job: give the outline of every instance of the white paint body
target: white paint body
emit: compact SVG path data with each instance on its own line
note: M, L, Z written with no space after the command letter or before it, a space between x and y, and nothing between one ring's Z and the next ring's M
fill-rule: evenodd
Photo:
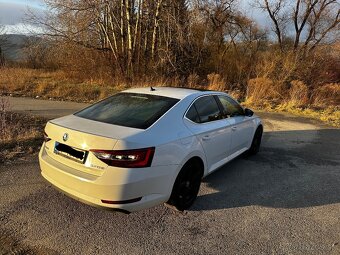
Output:
M161 87L151 92L149 88L133 89L124 92L158 95L180 99L181 100L151 126L145 130L125 127L90 120L71 115L56 119L47 123L45 130L51 140L43 144L39 156L40 165L44 178L65 193L83 202L98 206L125 210L131 212L151 207L167 201L170 197L175 180L183 165L193 157L199 157L204 165L204 176L208 175L226 163L249 149L255 132L261 121L257 116L240 116L217 120L200 124L191 121L184 116L191 105L197 98L208 95L228 95L220 92L206 92L177 88L165 88ZM89 151L85 164L78 163L54 153L53 149L55 142L63 143L63 136L66 132L70 135L66 145L87 151L91 149L106 150L124 150L155 147L155 152L151 166L143 168L122 168L109 166L98 159ZM138 197L142 197L141 201L125 204L104 204L102 200L120 201L133 199Z

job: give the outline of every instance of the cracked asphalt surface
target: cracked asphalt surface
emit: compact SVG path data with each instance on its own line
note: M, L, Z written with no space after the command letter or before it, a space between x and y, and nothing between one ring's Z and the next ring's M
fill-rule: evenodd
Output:
M193 207L183 213L175 212L162 205L129 215L97 209L74 200L60 193L50 186L41 176L37 158L29 161L0 165L0 254L91 254L340 254L340 129L331 128L317 122L284 114L270 113L258 113L264 120L265 131L261 150L258 155L248 158L241 157L237 158L203 180L199 196ZM51 118L71 113L86 105L82 104L14 98L10 98L13 110L29 112Z

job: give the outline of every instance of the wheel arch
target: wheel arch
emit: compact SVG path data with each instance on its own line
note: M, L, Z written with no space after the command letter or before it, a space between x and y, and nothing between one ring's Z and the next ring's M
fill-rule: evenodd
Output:
M204 176L205 170L205 166L203 160L198 156L194 156L192 157L188 160L187 161L182 167L182 169L184 165L189 163L190 162L197 162L200 166L200 168L202 172L202 177Z
M181 164L180 164L176 173L173 177L171 185L170 193L172 192L175 182L178 176L185 165L191 161L195 161L199 163L201 167L202 173L202 177L204 177L206 173L207 169L204 159L201 157L204 155L200 156L199 154L191 154L191 155L185 158Z
M204 162L202 158L198 156L193 156L189 158L188 158L186 162L183 164L181 164L181 166L175 177L173 182L171 186L171 192L167 202L166 203L172 206L174 206L173 202L174 204L173 195L176 194L175 187L176 183L181 174L184 169L188 170L186 169L188 168L184 168L188 165L186 164L194 163L199 165L200 166L199 169L201 177L201 180L205 174L205 167ZM176 206L175 206L175 207L179 208ZM176 198L176 195L175 196Z
M263 133L263 124L261 123L260 122L255 131L256 134L257 130L258 130L262 131L260 132Z

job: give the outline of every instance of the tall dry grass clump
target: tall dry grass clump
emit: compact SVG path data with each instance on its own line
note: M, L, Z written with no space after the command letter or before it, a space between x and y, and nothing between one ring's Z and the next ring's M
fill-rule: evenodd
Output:
M275 103L281 96L279 91L280 91L281 86L277 84L274 83L271 79L263 77L259 78L251 79L248 81L248 85L246 95L246 99L247 103L259 106L264 105L270 103Z
M3 97L0 97L0 140L7 136L7 130L8 132L7 123L7 116L10 106L9 100Z
M16 113L10 111L10 104L7 98L1 97L0 98L0 164L6 160L14 158L17 159L18 155L21 157L26 157L30 154L37 153L39 149L42 142L42 138L43 128L46 122L46 120L29 115Z
M214 73L212 73L207 75L208 83L208 89L211 90L224 91L225 89L225 81L220 74Z
M288 100L287 100L290 105L297 107L303 107L308 105L309 98L308 97L308 89L307 85L303 82L298 80L294 80L289 84L291 85L289 90L288 93Z
M195 88L199 87L199 75L197 73L193 73L189 75L187 79L187 86L190 88Z
M8 99L4 97L0 97L0 144L11 142L15 143L32 138L39 136L41 136L41 132L36 129L35 127L30 125L31 123L26 122L27 118L31 118L28 116L21 116L20 114L14 113L10 111L10 104Z
M7 92L26 91L30 89L34 83L37 78L44 72L42 71L33 69L25 68L1 68L0 71L0 91Z
M329 83L331 84L326 84L322 86L315 89L312 94L312 102L313 106L321 108L334 107L340 108L340 83Z

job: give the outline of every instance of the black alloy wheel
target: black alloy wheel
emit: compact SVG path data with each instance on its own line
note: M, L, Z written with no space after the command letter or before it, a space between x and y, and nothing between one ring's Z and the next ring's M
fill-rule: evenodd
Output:
M199 163L195 161L192 161L185 164L176 179L171 196L167 204L174 206L177 210L182 211L187 209L193 204L197 197L199 190L203 174L203 170Z
M256 131L254 135L254 137L250 148L247 152L248 155L254 155L258 153L259 152L262 138L262 132L263 134L262 128L259 127Z

